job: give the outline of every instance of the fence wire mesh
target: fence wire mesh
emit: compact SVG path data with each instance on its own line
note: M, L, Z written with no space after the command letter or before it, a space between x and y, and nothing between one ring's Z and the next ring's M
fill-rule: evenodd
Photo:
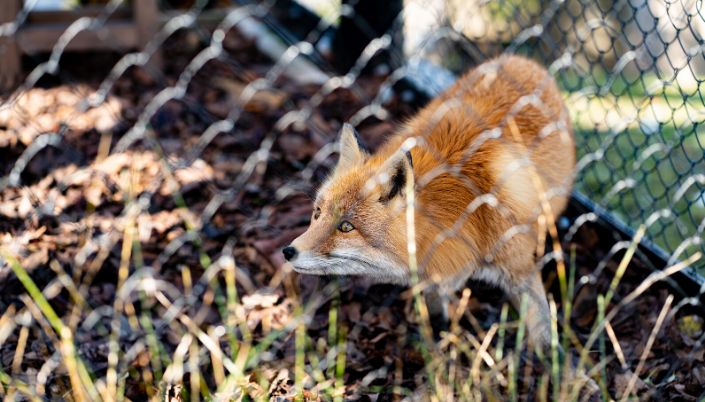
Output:
M560 364L558 345L597 381L605 398L700 396L705 385L702 320L687 309L700 303L698 294L684 292L673 306L672 289L650 285L682 270L701 283L705 205L704 118L705 22L701 1L479 1L439 0L396 2L274 1L254 2L164 1L156 34L137 38L119 30L137 0L100 2L92 14L70 13L49 52L41 52L36 31L50 12L39 10L47 1L27 1L0 26L0 74L5 86L0 107L0 290L0 391L9 400L266 400L273 398L308 400L490 399L566 400L584 395L586 382L561 381ZM632 238L616 242L597 228L597 215L568 209L547 237L538 230L537 265L549 290L552 352L534 359L525 310L501 305L510 297L489 287L448 294L449 333L436 345L423 335L429 320L419 290L433 286L433 277L407 289L344 277L322 278L295 274L280 251L305 231L314 213L311 198L338 162L338 132L350 121L373 151L427 100L445 90L463 73L505 52L526 55L540 62L556 80L570 115L577 149L575 190L633 229ZM541 210L528 222L515 222L475 265L487 267L513 237L532 230ZM636 247L643 235L668 261L652 274ZM497 204L492 192L466 206L470 214L485 211L475 204ZM543 88L517 102L542 106ZM110 52L88 52L77 43L95 43L94 37ZM22 74L8 73L11 59L21 54ZM493 70L482 70L467 85L479 83ZM548 190L558 195L571 187L563 182Z

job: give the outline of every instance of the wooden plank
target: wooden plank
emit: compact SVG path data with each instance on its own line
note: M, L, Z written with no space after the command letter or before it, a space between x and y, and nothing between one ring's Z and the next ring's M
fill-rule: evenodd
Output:
M239 8L230 6L231 7L221 7L210 9L205 9L198 15L196 19L199 24L209 27L215 27L231 12ZM189 10L185 9L171 9L167 10L163 10L159 15L159 20L160 26L163 26L173 18L184 14Z
M66 51L80 51L120 49L138 49L141 44L140 38L136 24L129 22L116 21L107 23L104 27L96 31L83 31L76 35L67 46ZM28 53L41 52L51 52L56 43L60 37L70 25L66 23L55 23L53 24L33 24L22 27L17 33L16 38L17 42L21 44L22 50Z
M132 2L132 9L118 9L103 27L96 31L82 31L73 38L65 49L67 51L114 50L141 50L159 32L159 14L156 0L141 0ZM0 63L0 78L19 74L21 66L19 62L21 53L51 52L59 39L74 20L84 16L96 16L104 7L88 6L77 10L49 12L32 12L24 25L9 39L0 39L0 44L9 43L15 47L9 48L8 53L15 52L17 61L11 58ZM0 7L0 22L5 21L1 18L13 20L19 8L19 0L0 0L11 4L16 4L16 8L8 7ZM161 66L161 53L158 49L150 61ZM0 47L1 54L5 47Z
M134 20L137 27L139 46L141 51L152 40L159 31L159 12L156 0L141 0L137 1L133 1ZM158 67L162 65L161 49L157 49L150 59L151 63Z
M18 79L21 72L21 55L14 35L0 37L0 89L7 90L13 89ZM0 24L14 21L20 9L19 0L3 0L3 6L0 6Z
M30 12L25 24L33 24L65 22L70 23L84 16L96 18L105 9L105 5L97 5L89 4L76 9L68 10L36 11ZM132 20L132 11L131 7L121 6L110 15L109 20Z

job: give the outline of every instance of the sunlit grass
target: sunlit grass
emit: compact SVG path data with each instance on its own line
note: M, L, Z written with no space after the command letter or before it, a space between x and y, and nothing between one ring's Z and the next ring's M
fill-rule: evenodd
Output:
M674 213L652 222L646 231L646 237L670 255L690 236L697 236L705 219L705 195L697 184L686 189L685 196L674 202L674 197L690 177L705 173L703 154L705 134L699 124L705 121L705 112L699 95L704 88L702 83L680 78L669 82L661 81L652 72L636 76L627 74L614 76L610 82L610 75L592 77L580 87L569 73L559 77L559 83L572 90L563 92L574 125L578 158L598 156L578 173L576 189L582 192L635 230L660 211L669 210ZM684 258L704 249L701 245L693 244L680 251ZM700 273L705 275L705 267L699 265Z
M351 396L345 384L351 330L342 319L339 288L336 279L305 303L301 302L292 273L284 275L281 283L291 304L290 314L280 327L253 334L246 323L253 304L246 308L242 297L253 298L256 294L242 295L238 292L236 271L233 258L223 257L214 264L216 272L207 272L200 278L191 278L188 271L181 273L189 279L181 290L146 271L138 270L124 280L115 298L115 308L109 310L113 331L101 331L104 343L111 346L109 370L102 377L92 373L79 353L76 337L88 330L82 326L73 328L54 312L49 300L7 249L2 252L28 293L24 307L7 310L0 321L0 346L11 332L20 330L12 373L0 372L3 392L12 399L16 394L30 400L40 400L52 394L45 387L48 370L37 384L29 385L17 376L32 319L20 319L28 314L41 324L48 342L56 347L62 358L54 368L66 367L65 374L54 373L51 378L67 387L61 398L77 401L125 401L126 379L142 384L151 401L163 400L166 392L175 392L179 400L269 400L271 387L282 381L293 384L286 396L291 399L340 401ZM516 319L508 320L517 313L508 305L502 307L499 321L475 334L458 325L461 318L471 316L466 306L471 292L464 290L460 299L452 302L450 331L436 344L431 337L422 334L412 341L423 357L425 367L417 376L417 385L410 389L399 382L381 386L370 385L374 375L354 392L361 393L390 392L433 400L478 400L488 395L515 400L536 386L540 400L579 400L589 376L599 385L605 399L613 398L607 393L605 365L615 357L605 354L606 339L619 347L610 323L618 312L656 282L696 262L700 254L651 276L607 313L606 309L639 241L637 237L625 255L606 295L599 295L597 320L588 341L583 345L570 328L571 303L575 281L575 253L572 249L566 273L559 272L558 280L565 285L560 312L551 298L552 348L549 356L538 356L547 373L542 377L533 377L528 363L522 367L520 356L534 349L527 343L524 304ZM306 328L323 299L330 299L328 337L313 339ZM410 319L422 332L429 331L423 298L418 291L424 284L418 284L403 297L411 297ZM182 339L172 353L163 343L152 321L158 316ZM129 350L123 351L115 347L121 323L127 321L138 336ZM674 299L670 296L664 306L635 371L637 375ZM292 360L273 360L271 354L284 339L294 336L295 354ZM212 303L221 304L221 325L205 325L199 312ZM565 351L572 344L582 351L578 363L559 358L559 344ZM398 356L368 375L397 372L396 378L401 378ZM72 290L73 301L78 308L87 296L86 289ZM515 347L505 347L508 334L515 334ZM131 242L130 260L134 265L136 244ZM215 388L209 388L203 377L215 378ZM132 294L138 297L139 309L131 306ZM195 283L206 286L194 295ZM397 333L407 332L407 327L401 326ZM398 341L415 337L408 333ZM126 234L135 227L126 226ZM600 354L591 353L596 346ZM564 320L558 323L559 312Z

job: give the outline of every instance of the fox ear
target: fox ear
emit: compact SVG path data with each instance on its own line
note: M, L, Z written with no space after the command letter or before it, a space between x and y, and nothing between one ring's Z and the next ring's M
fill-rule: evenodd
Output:
M381 192L379 201L386 204L395 197L400 195L403 197L405 193L405 187L409 179L413 182L414 178L413 165L410 152L408 151L399 150L383 163L378 171L377 180L381 187Z
M352 125L345 123L341 132L340 139L340 158L335 173L347 171L353 167L364 163L370 155L368 150L362 141L359 135Z

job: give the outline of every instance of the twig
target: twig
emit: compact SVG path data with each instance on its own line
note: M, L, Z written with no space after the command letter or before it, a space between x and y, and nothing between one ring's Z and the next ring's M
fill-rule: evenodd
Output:
M626 402L635 384L639 374L642 369L646 359L654 342L674 298L672 294L667 297L667 299L658 317L657 321L645 347L639 362L635 371L629 382L627 387L622 397L621 402Z

